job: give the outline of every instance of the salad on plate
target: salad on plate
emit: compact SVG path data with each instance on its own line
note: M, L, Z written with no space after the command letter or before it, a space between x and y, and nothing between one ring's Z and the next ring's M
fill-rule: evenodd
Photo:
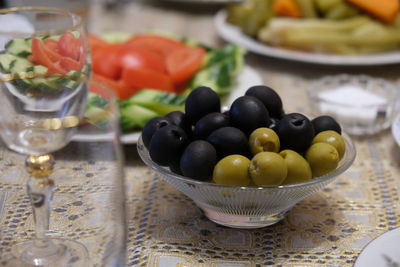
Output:
M91 64L81 55L86 47L85 39L77 33L70 32L63 35L55 35L42 37L13 39L7 42L0 56L0 69L3 80L8 80L7 85L17 94L27 98L45 94L49 97L59 92L58 87L70 88L73 93L87 78L91 72L92 79L113 89L118 97L120 109L120 122L123 132L122 139L124 143L134 143L141 128L153 117L163 116L172 111L183 110L186 97L191 90L199 86L207 86L212 88L221 96L228 98L231 91L240 82L238 78L243 71L245 50L239 46L230 44L215 49L190 39L173 37L154 33L133 35L124 33L112 33L100 35L89 34L89 43L92 56ZM84 124L74 140L86 140L84 132L90 125L101 126L102 115L109 105L96 86L90 85L85 120L79 123Z
M89 40L92 56L92 76L94 80L104 83L114 90L119 97L121 124L123 136L138 132L150 119L159 116L163 116L172 111L183 110L186 97L191 90L199 86L208 86L214 89L219 95L224 96L228 95L237 83L237 78L243 67L245 50L237 45L230 44L217 48L210 47L190 39L173 37L164 34L152 33L135 35L124 33L107 33L100 35L90 34ZM90 101L90 97L99 97L92 93L89 97L89 109L93 110L100 101Z

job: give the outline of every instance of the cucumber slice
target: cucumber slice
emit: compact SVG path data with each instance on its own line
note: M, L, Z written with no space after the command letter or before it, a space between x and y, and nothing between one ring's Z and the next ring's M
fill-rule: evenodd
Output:
M27 72L27 68L33 67L33 63L26 59L21 57L15 56L15 61L12 65L11 63L10 66L9 72L12 73L18 73Z
M141 106L133 104L131 104L131 105L123 107L120 109L120 113L121 117L120 122L122 130L129 130L133 128L143 128L148 121L153 118L159 116L157 113L151 110Z
M236 81L235 78L243 66L244 64L244 58L245 50L242 48L235 45L226 45L226 46L208 53L204 66L192 79L188 89L193 89L199 86L207 86L211 88L219 94L224 95L230 92Z
M52 90L58 90L68 88L72 89L76 88L79 84L79 82L63 77L48 77L47 79L46 77L47 83L48 85L54 89Z
M143 89L138 92L127 100L122 102L121 105L122 107L129 106L133 104L142 106L151 110L162 116L172 111L180 110L183 111L184 109L184 104L187 97L173 93L169 93L157 90L147 89Z
M26 39L21 38L17 38L17 39L10 40L5 46L7 52L9 53L17 56L26 58L28 56L32 54L32 48L31 50L32 41L30 38Z
M34 66L29 67L25 70L28 72L34 72L35 74L35 76L43 76L47 74L48 70L48 68L44 66L40 65L36 65Z
M0 65L1 71L2 71L6 73L10 73L10 68L14 65L16 60L19 58L14 55L8 54L0 54Z

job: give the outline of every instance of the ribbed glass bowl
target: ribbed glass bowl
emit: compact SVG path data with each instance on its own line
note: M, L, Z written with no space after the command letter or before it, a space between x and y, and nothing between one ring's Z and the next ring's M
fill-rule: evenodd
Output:
M195 202L197 206L203 210L205 215L211 220L219 224L236 228L258 228L274 224L283 219L287 211L300 201L322 189L350 167L354 160L356 155L356 149L349 136L344 133L343 135L346 145L346 152L337 169L326 175L301 183L289 185L262 187L248 187L228 186L220 185L209 182L202 182L173 173L166 167L162 167L151 160L148 151L144 145L141 136L139 139L137 145L138 152L145 164L155 171L156 175L166 181Z

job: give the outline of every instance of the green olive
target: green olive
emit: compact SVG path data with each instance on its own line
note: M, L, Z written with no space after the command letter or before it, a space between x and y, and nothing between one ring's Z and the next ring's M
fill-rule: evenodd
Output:
M323 131L319 133L313 138L312 143L312 144L320 142L327 143L333 145L337 150L339 154L339 157L341 160L345 152L346 146L342 136L338 133L336 131L330 130L326 130L328 131Z
M267 128L258 128L252 132L249 138L249 144L250 150L253 155L255 155L258 153L266 151L275 152L279 152L280 146L280 141L278 136L275 132L274 130Z
M287 166L284 160L278 153L270 152L260 152L253 157L251 161L249 169L251 177L255 185L260 186L280 185L284 180L287 176L288 170Z
M312 171L313 177L318 177L326 174L334 170L338 166L339 160L339 154L335 147L327 143L316 143L311 145L304 156L310 165Z
M233 154L235 155L230 155L223 158L215 165L213 172L213 181L218 184L224 185L243 186L247 186L251 184L251 179L249 174L249 170L250 160L242 155Z
M285 161L288 168L288 173L286 178L283 182L282 184L291 184L298 183L310 180L312 179L312 172L309 163L298 153L292 150L284 150L279 153L283 158Z

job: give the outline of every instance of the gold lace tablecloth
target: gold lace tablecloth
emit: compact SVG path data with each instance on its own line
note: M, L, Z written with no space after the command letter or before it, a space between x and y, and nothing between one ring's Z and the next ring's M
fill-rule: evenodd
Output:
M200 266L220 267L297 266L352 266L363 247L369 242L383 233L400 226L399 188L400 184L400 150L387 130L375 136L354 139L358 155L351 168L322 191L302 201L289 211L285 219L274 225L265 228L250 230L233 229L217 225L206 218L190 199L154 175L138 158L135 145L125 145L126 164L127 240L127 266L175 266L179 267ZM142 1L136 0L125 4L122 8L105 11L94 1L90 23L91 30L98 33L106 30L136 32L159 28L190 37L211 45L217 45L223 43L214 30L212 18L219 7L212 7L163 4L159 1ZM265 83L278 91L282 97L286 112L310 113L305 91L311 79L330 74L343 73L360 73L373 75L396 81L400 70L399 65L363 67L331 67L299 63L250 54L246 58L247 63L261 75ZM2 180L0 190L7 193L0 194L0 221L1 225L0 246L0 267L2 258L16 238L12 233L26 233L31 236L33 229L29 206L25 198L15 199L15 191L24 196L24 185L12 186ZM0 171L4 172L12 163L0 155Z

